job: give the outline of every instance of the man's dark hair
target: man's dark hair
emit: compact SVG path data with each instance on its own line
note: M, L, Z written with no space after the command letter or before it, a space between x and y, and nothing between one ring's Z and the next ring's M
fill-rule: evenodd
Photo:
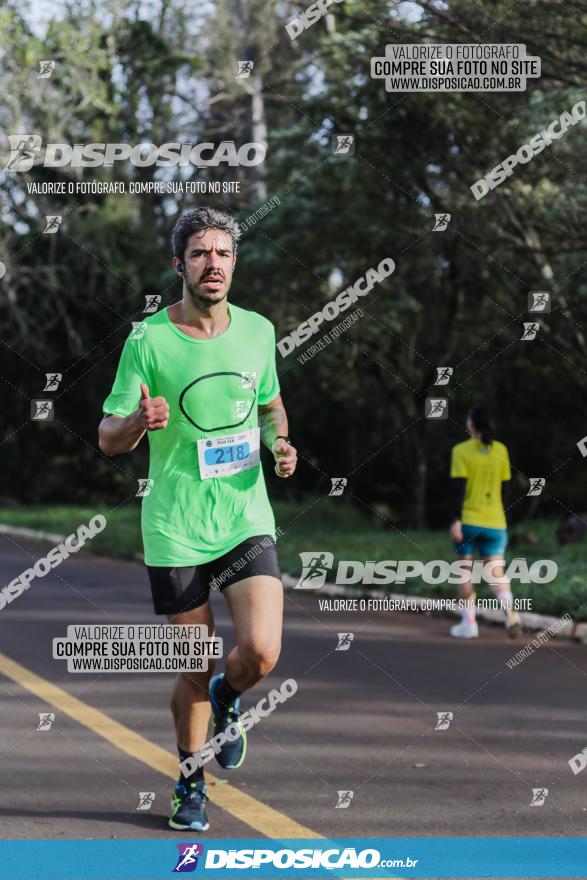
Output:
M184 212L177 221L173 229L171 238L173 253L175 257L183 261L185 257L185 253L190 236L195 233L210 229L218 229L227 233L231 238L234 256L236 254L240 231L236 219L225 212L213 208L203 207Z
M495 433L495 428L493 420L489 411L484 405L475 405L469 411L468 416L471 420L476 431L480 433L483 445L488 446L492 443Z

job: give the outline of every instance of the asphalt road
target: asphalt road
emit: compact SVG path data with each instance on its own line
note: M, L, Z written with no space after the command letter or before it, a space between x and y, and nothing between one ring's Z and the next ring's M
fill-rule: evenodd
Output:
M505 664L531 637L509 642L500 627L481 627L481 636L475 643L450 640L447 619L414 614L321 612L317 598L288 590L283 654L274 672L243 700L245 708L288 677L298 681L298 693L249 733L248 757L240 770L229 773L212 763L218 782L210 787L210 836L227 837L271 836L273 827L293 837L300 825L324 837L584 836L587 816L586 773L573 774L567 761L587 744L585 697L587 648L553 640L512 670ZM174 769L175 741L168 706L173 674L68 674L63 661L52 660L52 638L64 635L67 624L154 622L146 576L141 565L81 556L70 558L0 612L0 713L1 837L16 839L147 838L164 836ZM0 536L0 583L4 585L46 552L47 545ZM222 596L215 595L214 604L220 633L232 645L228 616ZM149 811L136 811L140 792L156 792ZM38 731L39 713L55 711L51 730ZM355 634L349 650L337 652L338 632ZM448 730L436 730L437 712L454 713ZM543 806L530 806L533 788L548 788ZM349 808L336 808L339 790L355 792ZM37 675L23 686L26 670ZM69 707L67 694L78 698Z

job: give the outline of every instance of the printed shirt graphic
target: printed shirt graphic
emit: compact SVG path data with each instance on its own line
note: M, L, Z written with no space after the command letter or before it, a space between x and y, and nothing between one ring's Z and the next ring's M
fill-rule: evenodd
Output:
M151 491L142 501L142 530L146 565L156 566L188 566L202 564L218 558L247 538L275 532L275 522L268 498L261 463L233 475L201 479L197 443L199 439L235 435L258 426L258 406L271 402L280 393L275 363L275 333L271 323L259 314L229 305L231 323L224 333L210 340L196 340L186 335L174 325L165 309L145 319L143 326L126 340L113 387L103 406L104 413L125 417L138 409L141 383L148 385L151 397L164 396L170 407L168 426L162 430L147 432L150 451L149 478L154 481Z
M508 528L501 498L501 483L511 479L509 456L506 446L500 442L494 440L488 449L478 440L472 438L453 447L451 462L451 478L466 478L467 482L462 514L462 524L501 529Z

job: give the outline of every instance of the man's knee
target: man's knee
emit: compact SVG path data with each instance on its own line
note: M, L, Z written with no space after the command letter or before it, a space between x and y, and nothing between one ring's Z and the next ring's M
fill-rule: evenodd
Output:
M280 651L280 644L266 645L261 645L257 643L248 643L239 647L240 654L248 672L252 673L261 678L270 673L275 666L279 657Z

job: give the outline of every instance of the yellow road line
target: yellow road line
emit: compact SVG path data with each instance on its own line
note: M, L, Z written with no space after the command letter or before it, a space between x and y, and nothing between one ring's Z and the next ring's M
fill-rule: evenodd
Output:
M44 701L103 738L133 758L140 761L164 775L176 780L178 772L178 760L176 756L146 739L102 712L92 707L4 655L0 653L0 672ZM240 821L269 838L309 838L322 839L322 836L229 784L214 787L213 803ZM217 777L207 774L208 781L216 781Z

